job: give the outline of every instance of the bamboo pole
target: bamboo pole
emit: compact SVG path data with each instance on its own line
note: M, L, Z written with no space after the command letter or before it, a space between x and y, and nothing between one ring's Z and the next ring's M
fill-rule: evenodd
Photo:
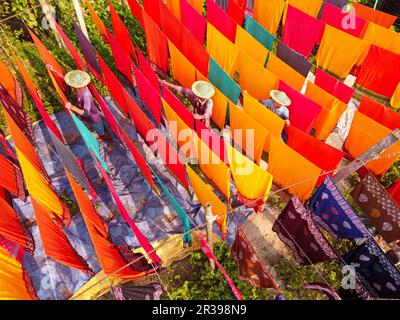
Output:
M90 40L84 19L82 14L82 10L80 5L79 0L72 0L74 7L78 20L80 27L82 31L88 40L90 41Z
M207 241L209 245L211 251L213 254L212 226L215 219L212 213L212 207L208 202L205 207L205 217L207 225ZM214 260L210 259L210 265L213 272L215 269L215 264Z

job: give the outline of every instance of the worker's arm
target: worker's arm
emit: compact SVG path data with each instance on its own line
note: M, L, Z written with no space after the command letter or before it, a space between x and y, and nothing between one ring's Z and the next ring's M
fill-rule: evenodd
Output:
M85 114L85 110L78 108L73 105L69 102L68 101L65 105L66 108L81 116L83 116Z
M162 80L161 83L161 85L163 85L167 87L168 88L173 89L179 92L180 90L181 92L182 87L177 85L175 85L166 81L167 80Z

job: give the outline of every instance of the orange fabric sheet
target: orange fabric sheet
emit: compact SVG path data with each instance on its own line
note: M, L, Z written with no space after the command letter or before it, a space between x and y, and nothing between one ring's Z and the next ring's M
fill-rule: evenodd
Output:
M80 187L74 180L70 174L66 172L68 178L88 230L97 256L104 273L113 277L127 280L131 280L145 275L145 272L136 271L129 266L121 270L127 263L124 259L115 245L109 240L109 236L105 224L96 211L91 201ZM113 273L118 270L119 272Z
M286 14L287 10L289 4L290 5L315 18L317 18L319 12L323 3L323 0L287 0L286 3L284 16L283 23L284 24L286 20Z
M227 211L226 205L216 196L211 187L204 182L187 164L186 168L192 188L202 206L205 207L207 203L211 204L212 210L213 215L218 217L216 221L220 228L222 233L225 237L226 233Z
M268 197L272 184L273 176L231 146L227 145L227 151L233 179L235 182L236 187L239 193L248 199L258 199L262 198L262 200L266 201Z
M258 63L264 67L268 54L269 50L265 47L244 29L237 24L235 44L239 47L239 49L243 51L254 59Z
M356 158L360 156L383 138L390 134L391 130L383 126L359 112L356 112L352 124L352 125L344 146L351 155ZM387 149L380 153L380 159L375 160L371 160L367 163L367 167L376 175L381 175L385 173L400 156L397 152L400 152L400 142L397 142Z
M36 294L30 289L25 280L27 276L23 267L21 263L8 253L4 248L0 246L0 300L37 300Z
M268 60L267 69L275 75L278 79L282 80L287 84L298 91L301 91L305 81L305 77L292 68L287 64L275 55L270 53Z
M198 13L202 14L203 12L204 0L186 0Z
M255 1L253 10L254 14L254 19L262 25L268 31L274 35L276 35L277 31L283 12L285 8L285 0L273 0L263 1L257 0L259 1Z
M276 137L280 137L285 124L285 121L278 116L263 105L257 100L247 93L243 95L244 112L247 114L255 121L270 133Z
M386 28L390 28L390 26L394 23L397 18L396 16L380 11L374 9L365 5L363 5L359 3L353 3L357 17L359 17L365 20L373 22Z
M1 170L0 179L0 187L4 188L14 195L14 196L24 198L25 193L24 190L24 184L21 171L19 167L7 158L0 154L0 166Z
M225 95L220 91L216 88L214 86L215 90L215 94L212 99L213 99L213 109L212 113L211 118L217 126L221 129L225 128L224 127L227 110L228 103L231 103Z
M167 7L169 8L169 9L178 20L181 21L181 6L180 4L181 0L166 0Z
M107 39L107 35L106 28L103 22L99 16L97 14L92 6L88 0L85 0L85 5L87 6L92 19L96 27L103 39Z
M390 29L385 28L375 23L369 22L367 26L366 30L363 36L363 39L370 43L378 46L393 52L400 54L400 34Z
M1 73L0 82L1 86L3 86L14 100L16 101L17 100L15 94L15 79L13 75L6 65L1 61L0 62L0 75Z
M302 202L306 201L311 195L318 179L318 177L321 173L322 170L296 152L279 139L271 136L270 151L268 165L268 170L274 177L274 182L283 187L290 187L286 190L292 194L296 195Z
M268 99L270 90L277 89L278 85L278 80L277 76L270 71L266 69L244 52L242 50L239 55L238 63L239 83L240 87L245 90L255 98L259 100L264 99Z
M316 57L316 62L318 66L335 74L340 78L346 77L350 72L352 68L357 62L358 59L364 54L365 50L368 50L368 43L364 40L355 37L347 33L330 26L326 25L322 40Z
M190 62L176 47L172 42L168 40L168 44L171 60L171 66L173 75L176 80L183 86L187 88L191 88L192 84L196 81L196 77L195 68Z
M395 91L391 99L390 103L393 108L399 109L400 107L400 82L397 86Z
M268 151L269 143L269 132L266 130L242 110L236 106L231 106L230 111L230 127L233 141L245 152L246 156L255 161L253 162L259 163L263 152L265 147Z
M218 64L224 71L232 77L234 73L234 71L237 61L239 50L238 46L235 45L211 24L207 21L207 43L206 50L209 54Z

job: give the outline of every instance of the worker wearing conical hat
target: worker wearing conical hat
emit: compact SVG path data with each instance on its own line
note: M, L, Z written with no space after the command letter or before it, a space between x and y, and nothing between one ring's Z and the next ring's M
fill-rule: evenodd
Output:
M193 113L194 119L198 120L204 123L206 127L210 127L210 121L212 113L213 103L212 97L215 93L215 89L209 82L203 81L197 81L193 83L191 89L172 84L164 80L160 83L167 87L176 90L180 94L186 97L190 102L193 106Z
M113 142L109 133L106 129L105 124L100 112L95 105L92 94L87 86L90 82L90 75L84 71L78 70L74 70L69 72L65 75L64 80L69 86L75 89L77 101L77 107L68 102L66 106L69 110L79 115L82 120L93 130L96 132L100 140L106 140L108 145L107 150L108 153L112 151L113 147Z

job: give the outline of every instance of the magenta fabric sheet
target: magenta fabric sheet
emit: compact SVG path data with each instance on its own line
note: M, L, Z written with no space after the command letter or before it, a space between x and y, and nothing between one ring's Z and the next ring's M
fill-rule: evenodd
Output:
M337 79L318 68L316 68L315 80L315 84L334 96L343 102L347 104L352 97L355 91L354 89L346 85Z

